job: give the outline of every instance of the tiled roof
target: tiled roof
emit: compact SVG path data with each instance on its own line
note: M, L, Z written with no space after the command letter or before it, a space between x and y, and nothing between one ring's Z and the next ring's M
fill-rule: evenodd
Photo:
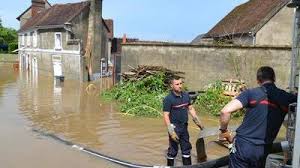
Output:
M266 23L281 9L290 1L288 0L249 0L249 1L239 6L238 6L227 15L205 35L206 38L213 37L220 37L228 35L239 34L251 33L255 33Z
M58 4L57 4L48 9L46 9L35 16L31 18L20 28L19 32L23 32L31 29L43 27L52 27L61 26L65 23L70 21L76 16L84 9L89 6L89 2L81 2L79 3Z

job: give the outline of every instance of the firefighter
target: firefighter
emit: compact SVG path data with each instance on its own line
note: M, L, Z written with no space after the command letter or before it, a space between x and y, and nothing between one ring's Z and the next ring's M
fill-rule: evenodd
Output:
M275 82L275 74L273 68L266 66L258 68L257 75L257 82L259 87L247 90L243 92L235 99L230 102L221 110L220 119L220 129L219 140L224 141L222 140L234 141L230 151L229 162L229 168L265 168L265 161L267 156L270 152L272 144L278 133L288 109L288 105L297 101L297 96L289 93L276 87ZM242 123L236 131L236 135L233 140L227 128L230 118L231 113L241 109L246 107L246 113Z
M188 122L188 112L190 113L195 124L202 130L203 126L196 114L195 110L191 104L191 101L188 93L182 91L182 79L174 77L170 81L171 90L169 94L164 98L163 105L163 111L164 121L167 127L169 136L169 146L167 156L167 166L174 166L174 160L178 152L178 145L180 145L182 153L182 159L183 165L191 165L191 157L190 152L192 147L189 141Z

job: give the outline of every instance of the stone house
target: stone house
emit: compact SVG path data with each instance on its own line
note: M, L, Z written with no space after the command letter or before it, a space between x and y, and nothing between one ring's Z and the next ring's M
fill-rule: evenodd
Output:
M34 72L54 76L62 76L67 79L75 79L81 81L94 80L102 72L107 65L110 58L111 46L111 42L113 38L113 20L104 20L102 17L102 0L90 0L76 3L58 4L51 5L47 0L32 0L32 5L17 18L20 22L20 28L18 32L19 38L19 55L20 65L22 69L27 69Z
M292 32L294 11L295 10L286 6L289 0L249 0L249 1L236 7L210 30L205 34L198 37L193 40L192 44L217 44L219 43L245 45L256 45L287 46L291 46L292 40Z

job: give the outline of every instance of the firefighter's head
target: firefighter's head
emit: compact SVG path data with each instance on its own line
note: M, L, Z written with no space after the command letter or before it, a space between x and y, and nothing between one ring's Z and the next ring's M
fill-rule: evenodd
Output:
M275 81L275 73L273 69L274 68L272 68L268 66L264 66L260 67L257 71L257 82L260 84L267 83L265 82L270 82L274 83Z

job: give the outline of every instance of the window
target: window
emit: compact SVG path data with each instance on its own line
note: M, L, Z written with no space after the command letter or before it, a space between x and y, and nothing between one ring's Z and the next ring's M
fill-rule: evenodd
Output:
M57 50L61 50L62 48L62 34L60 33L55 33L55 48L53 49Z
M27 35L27 46L30 46L31 44L31 38L30 40L31 36L29 32Z
M24 46L25 44L25 35L23 33L21 36L21 45Z
M37 32L36 30L33 34L33 47L37 47Z

